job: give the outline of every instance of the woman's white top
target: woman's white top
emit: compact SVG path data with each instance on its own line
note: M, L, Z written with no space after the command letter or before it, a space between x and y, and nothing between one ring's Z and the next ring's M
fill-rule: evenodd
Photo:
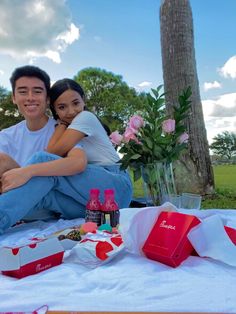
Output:
M119 156L112 144L104 128L101 123L98 119L92 112L87 111L83 111L74 118L72 122L67 128L79 131L86 135L79 143L82 147L86 154L87 155L88 163L96 164L109 165L114 164L120 160Z

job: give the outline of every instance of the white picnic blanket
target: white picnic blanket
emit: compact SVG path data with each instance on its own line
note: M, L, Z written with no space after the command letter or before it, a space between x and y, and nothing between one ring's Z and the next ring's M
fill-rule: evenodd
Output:
M21 280L0 275L0 311L31 311L43 305L48 305L49 310L86 311L140 311L179 312L215 312L236 313L236 291L235 287L236 277L236 268L211 258L203 258L195 256L191 256L176 269L148 259L143 256L132 253L126 250L108 263L94 269L88 268L82 265L71 262L67 252L62 264L35 275L26 277ZM16 226L0 237L0 246L19 245L30 238L47 235L67 227L82 223L84 220L76 219L69 221L62 220L47 222L40 221ZM184 213L194 214L202 219L216 215L222 219L225 225L236 228L236 210L180 210ZM126 208L121 210L121 228L125 232L128 228L129 223L134 215L143 209Z

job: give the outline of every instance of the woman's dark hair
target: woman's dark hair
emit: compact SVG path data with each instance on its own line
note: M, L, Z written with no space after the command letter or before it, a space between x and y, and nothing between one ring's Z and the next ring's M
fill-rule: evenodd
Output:
M80 85L80 84L73 80L68 78L63 78L65 79L59 80L55 83L53 85L50 90L49 97L50 95L50 109L54 118L54 119L58 119L58 116L55 110L54 105L54 104L58 97L68 90L73 90L79 93L79 94L84 101L85 99L85 94L83 89ZM98 118L100 122L103 126L108 136L111 134L110 128L106 125ZM87 107L85 106L84 110L85 110L89 111Z
M48 74L43 70L38 67L30 65L26 65L26 66L19 67L14 70L10 78L10 82L12 87L12 91L14 95L16 82L19 78L24 77L35 77L39 79L44 83L47 93L47 95L49 95L50 85L50 78Z
M79 93L79 94L84 101L85 97L85 94L81 86L77 82L73 80L68 78L63 78L65 79L59 80L55 83L53 85L50 90L49 97L50 95L50 108L52 112L54 119L58 119L58 116L54 108L54 104L57 99L58 98L59 98L61 94L68 90L73 90Z

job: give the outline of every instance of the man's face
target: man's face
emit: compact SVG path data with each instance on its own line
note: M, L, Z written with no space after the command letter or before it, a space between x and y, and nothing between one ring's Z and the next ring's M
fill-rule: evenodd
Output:
M17 105L19 112L23 115L26 120L40 119L43 115L44 117L47 106L47 99L48 101L46 89L43 81L35 77L22 77L16 80L15 87L13 95L13 102Z

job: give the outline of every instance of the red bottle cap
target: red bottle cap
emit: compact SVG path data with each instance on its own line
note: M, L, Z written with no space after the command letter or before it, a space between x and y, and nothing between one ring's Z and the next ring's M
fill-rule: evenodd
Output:
M99 198L100 190L98 189L91 189L90 192L90 197L87 204L86 205L86 209L91 210L100 210L101 204L99 200Z
M108 189L104 190L104 195L107 196L113 196L114 194L114 190L112 189Z
M91 189L90 191L90 195L97 196L99 196L100 192L100 190L98 189Z
M104 194L105 198L104 203L102 205L101 210L106 212L118 210L118 206L116 202L115 201L114 197L115 191L112 189L106 189L105 191L104 189Z

